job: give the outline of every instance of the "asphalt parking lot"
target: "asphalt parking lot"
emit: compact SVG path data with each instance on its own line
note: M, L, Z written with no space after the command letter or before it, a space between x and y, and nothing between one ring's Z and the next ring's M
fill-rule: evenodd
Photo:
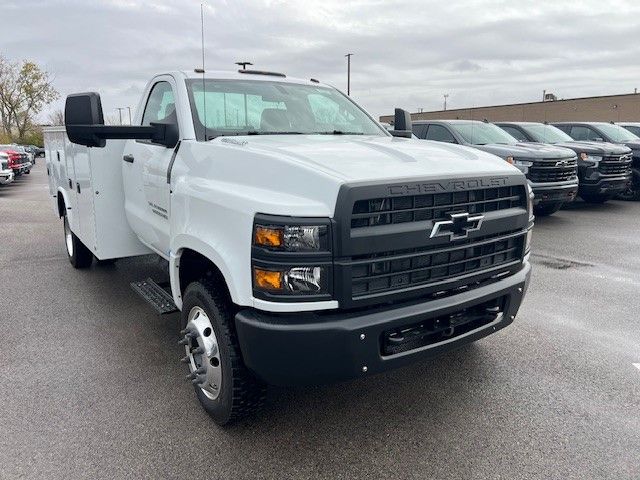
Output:
M66 259L61 222L55 217L49 200L44 160L40 160L31 174L0 190L0 479L27 478L384 478L521 479L525 478L640 479L640 203L612 202L600 206L577 203L553 216L536 220L533 249L534 274L528 295L514 325L471 346L426 363L347 384L299 389L270 389L267 407L261 414L229 429L217 428L200 407L180 363L177 315L159 317L130 289L129 282L158 274L161 265L151 257L119 261L114 266L95 266L89 271L75 271Z

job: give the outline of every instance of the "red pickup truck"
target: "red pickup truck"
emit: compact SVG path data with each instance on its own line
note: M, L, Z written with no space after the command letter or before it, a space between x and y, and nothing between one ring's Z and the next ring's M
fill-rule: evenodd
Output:
M29 174L32 166L27 153L17 151L13 145L0 145L0 151L7 153L9 157L9 166L13 171L15 176L19 176L24 173Z

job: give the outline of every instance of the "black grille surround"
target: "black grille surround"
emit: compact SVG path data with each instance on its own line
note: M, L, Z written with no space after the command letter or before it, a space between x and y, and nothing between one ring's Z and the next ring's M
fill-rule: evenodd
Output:
M598 170L602 175L623 176L630 175L631 173L632 158L631 153L619 156L605 156L602 161L599 162L598 166Z
M535 183L549 183L562 182L577 179L578 167L577 156L569 158L560 158L544 160L532 160L533 164L529 169L527 176L529 180Z
M334 220L334 295L343 309L356 308L418 298L428 298L451 294L498 279L521 270L527 231L531 224L528 211L526 179L520 174L476 178L460 177L438 180L411 181L390 184L366 183L343 185L339 193ZM469 231L467 237L451 240L449 234L430 238L436 222L449 220L456 212L483 216L482 226L476 231Z

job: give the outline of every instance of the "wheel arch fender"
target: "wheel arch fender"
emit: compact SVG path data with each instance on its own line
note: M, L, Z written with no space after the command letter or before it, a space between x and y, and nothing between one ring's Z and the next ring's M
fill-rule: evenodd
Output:
M195 255L203 258L213 269L207 268L206 271L210 271L214 276L218 276L220 281L223 281L230 299L234 303L239 303L239 295L230 269L227 263L221 255L210 245L195 237L187 235L179 235L173 240L171 250L169 254L169 264L170 282L172 293L176 305L180 310L182 307L182 295L189 282L188 278L192 279L196 277L184 274L184 269L188 266L181 264L187 253L192 259Z
M63 188L59 187L58 188L56 197L57 201L57 212L60 219L66 214L69 220L69 225L73 225L72 221L74 212L71 208L70 203L67 192Z

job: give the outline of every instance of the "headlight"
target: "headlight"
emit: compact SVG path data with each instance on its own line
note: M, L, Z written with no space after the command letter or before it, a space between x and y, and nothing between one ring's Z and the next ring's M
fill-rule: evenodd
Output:
M529 216L532 217L533 215L533 204L534 194L533 190L531 186L527 184L527 209L529 213Z
M318 251L327 249L327 225L284 225L280 226L256 224L254 227L254 245L270 249L289 251Z
M330 300L332 296L333 261L331 245L331 225L329 219L285 217L257 214L253 225L251 267L254 297L272 301L313 301Z
M269 270L258 267L254 267L254 287L258 288L263 291L278 294L290 294L297 295L320 294L327 293L327 268L319 266L307 266L303 267L295 267L273 270Z
M581 160L587 162L591 162L594 166L598 164L603 158L602 156L592 155L590 155L584 152L583 151L580 155Z
M529 167L533 166L533 162L531 161L516 159L514 159L513 164L518 168L525 174L529 173L528 172Z

